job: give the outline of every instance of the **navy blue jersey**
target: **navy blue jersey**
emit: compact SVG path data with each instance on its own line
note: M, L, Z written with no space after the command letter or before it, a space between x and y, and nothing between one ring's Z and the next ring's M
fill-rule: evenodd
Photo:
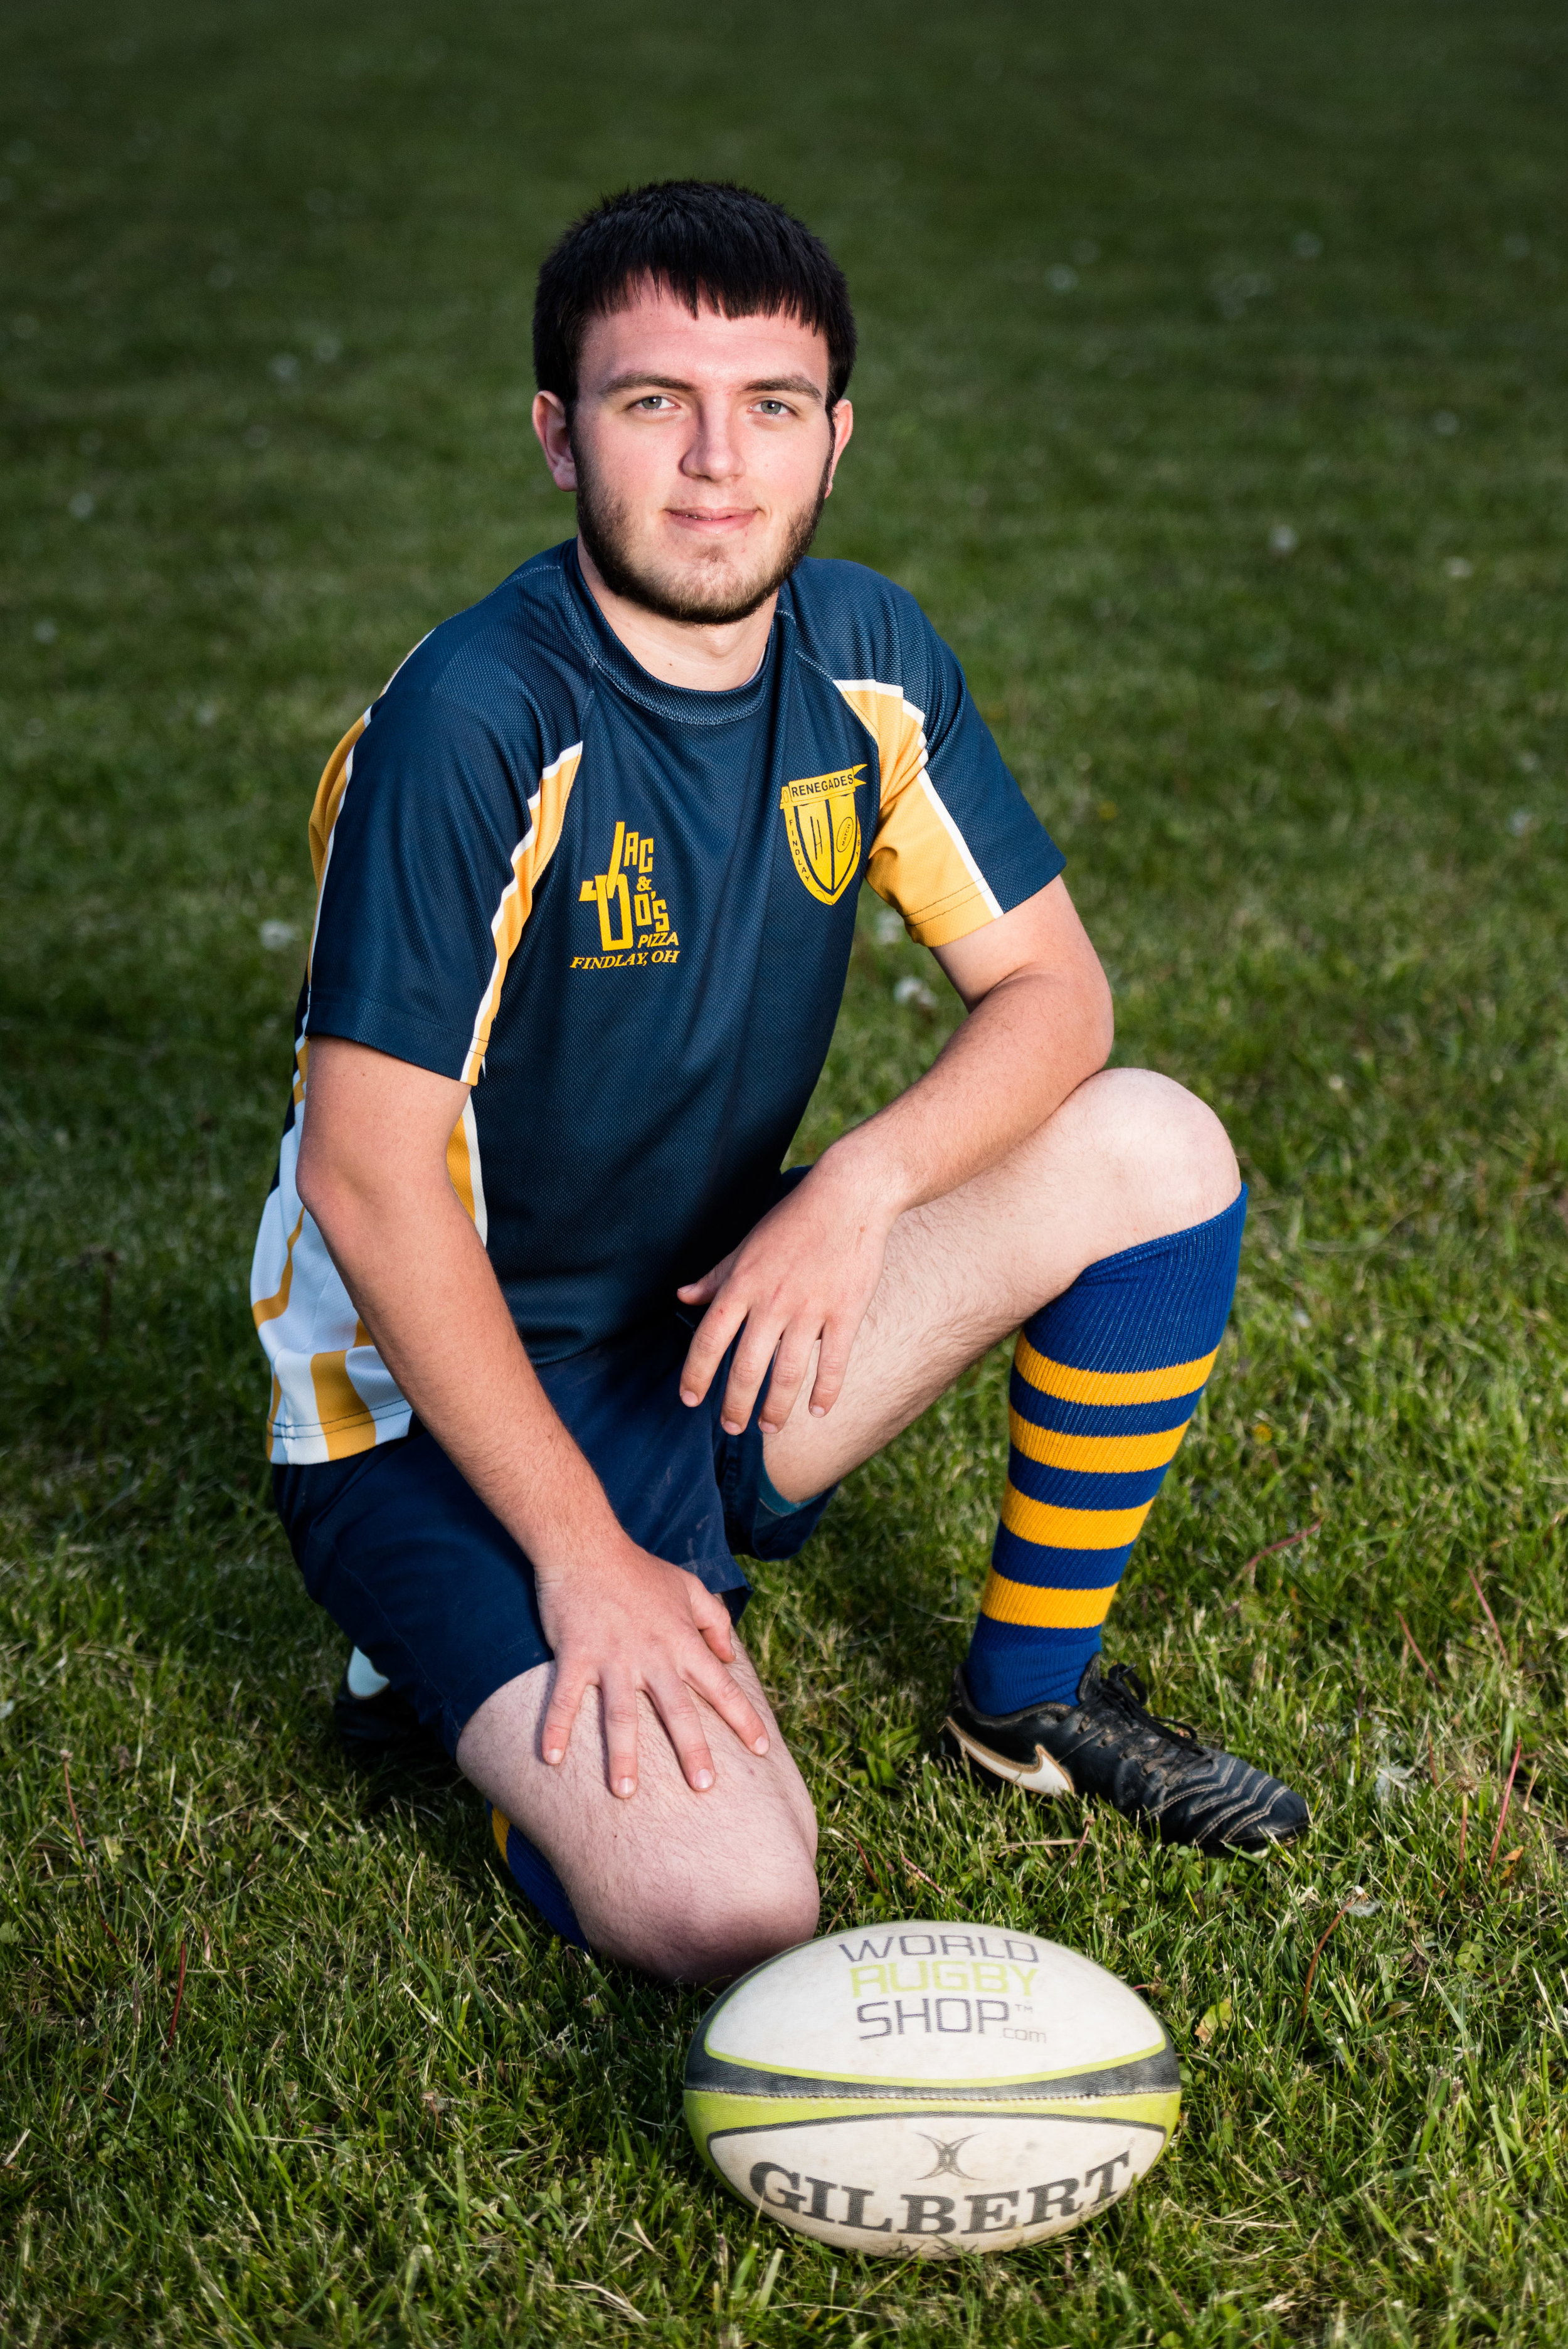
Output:
M569 543L538 557L421 642L328 762L310 824L319 896L298 1026L293 1106L252 1272L253 1309L273 1371L270 1456L295 1464L346 1455L406 1432L409 1415L296 1195L294 1167L313 1035L346 1037L471 1087L447 1158L531 1358L543 1363L573 1354L667 1309L676 1286L707 1270L757 1220L821 1070L841 997L862 878L902 912L913 937L935 947L965 936L1045 887L1063 862L1007 771L948 651L909 595L860 565L809 560L782 589L763 665L748 685L718 692L670 688L640 667L603 621Z

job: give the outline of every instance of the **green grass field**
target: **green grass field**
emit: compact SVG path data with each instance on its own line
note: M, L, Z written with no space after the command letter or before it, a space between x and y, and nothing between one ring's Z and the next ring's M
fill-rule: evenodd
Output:
M1546 1L668 11L14 0L0 36L0 2338L38 2344L1058 2344L1568 2342L1568 688L1563 619L1568 30ZM600 191L646 175L741 175L782 196L833 242L861 313L859 426L821 550L868 560L914 588L966 666L1007 754L1067 854L1118 993L1120 1057L1170 1071L1228 1117L1254 1206L1233 1334L1112 1620L1111 1651L1310 1795L1310 1839L1268 1865L1161 1854L1109 1816L986 1802L941 1773L926 1747L983 1575L1003 1475L1005 1358L851 1481L802 1560L759 1572L748 1631L820 1802L827 1927L935 1907L1029 1927L1150 1986L1188 2080L1184 2124L1128 2205L1054 2249L901 2268L830 2254L729 2201L698 2170L678 2109L679 2064L701 2001L670 1995L550 1942L491 1865L477 1801L446 1779L355 1780L333 1744L340 1640L305 1599L269 1514L247 1260L282 1116L315 777L336 736L417 636L565 533L527 428L531 274L546 243ZM835 1048L800 1155L923 1066L954 1015L892 998L923 962L869 906Z

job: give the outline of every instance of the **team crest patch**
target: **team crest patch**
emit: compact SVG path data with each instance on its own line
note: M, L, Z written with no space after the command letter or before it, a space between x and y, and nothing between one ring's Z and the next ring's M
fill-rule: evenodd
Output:
M825 905L835 905L858 870L862 834L856 796L864 781L864 765L788 782L782 788L779 802L793 860L800 880L811 895Z

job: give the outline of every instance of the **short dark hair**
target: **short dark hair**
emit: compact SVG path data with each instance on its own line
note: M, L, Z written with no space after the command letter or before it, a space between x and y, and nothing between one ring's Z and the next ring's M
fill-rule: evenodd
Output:
M533 353L537 386L558 394L570 412L577 396L580 355L588 323L622 307L641 281L666 289L696 315L704 303L728 317L788 314L825 336L829 352L829 410L847 388L856 353L856 330L844 276L821 241L776 202L734 183L686 180L655 182L608 197L572 224L545 258L538 280L533 316Z

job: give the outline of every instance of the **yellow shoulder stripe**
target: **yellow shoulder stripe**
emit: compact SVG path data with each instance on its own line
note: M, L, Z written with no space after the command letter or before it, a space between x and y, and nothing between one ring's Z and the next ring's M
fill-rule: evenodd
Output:
M902 914L915 941L932 947L949 944L1000 916L1000 905L928 773L923 713L908 702L898 684L869 679L835 681L838 689L876 741L880 767L879 815L865 874L873 889Z
M879 812L884 816L892 804L923 771L927 758L923 713L906 700L901 685L872 679L855 680L834 679L838 690L875 739L878 747L880 772Z
M491 977L477 1010L471 1043L461 1073L462 1082L471 1085L478 1081L510 961L531 910L532 895L560 842L566 807L583 750L580 741L565 750L542 772L539 792L529 801L530 825L511 854L511 877L502 892L490 926L496 950Z
M356 719L334 750L320 778L309 823L309 842L315 878L319 891L325 869L332 833L351 771L352 753L368 721L366 715Z

